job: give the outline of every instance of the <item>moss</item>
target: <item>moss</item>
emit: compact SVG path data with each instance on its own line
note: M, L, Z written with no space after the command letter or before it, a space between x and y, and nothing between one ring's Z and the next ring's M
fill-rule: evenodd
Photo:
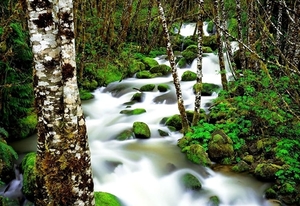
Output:
M268 188L265 192L265 197L268 199L273 199L277 197L277 194L274 189L270 188Z
M137 109L129 110L123 110L120 112L121 114L134 115L138 115L146 112L146 110L142 108L135 108Z
M174 115L170 117L166 120L165 125L172 127L173 127L178 131L182 129L182 121L180 115L176 114L177 115Z
M193 175L188 173L188 174L183 175L181 179L181 181L186 189L197 191L200 191L202 187L202 186L199 180Z
M2 141L1 137L0 139L0 177L1 181L5 182L9 182L12 178L13 180L14 168L14 161L18 159L18 155L11 146L7 145L5 141Z
M193 89L194 93L195 94L197 90L201 90L201 95L204 96L211 96L215 91L216 93L220 90L220 86L212 83L203 83L199 85L199 83L197 83L193 85Z
M106 192L96 192L94 193L96 206L122 206L121 202L116 196Z
M191 45L187 47L182 53L182 55L185 59L187 63L187 64L191 64L194 60L196 58L197 58L198 49L196 45Z
M143 59L142 57L142 61L145 65L147 70L148 69L149 69L155 66L159 65L157 61L155 59L148 57L144 57Z
M151 68L150 71L152 73L161 73L162 75L166 75L171 73L171 67L163 64L162 65L158 65Z
M132 64L129 67L128 76L130 77L137 73L137 72L145 70L146 68L144 63L140 61L134 60Z
M210 47L206 46L204 46L202 47L203 53L213 53L213 51Z
M188 159L197 164L199 164L205 166L210 166L212 164L205 150L201 145L197 144L191 144L193 145L184 148L183 151L184 152L186 152Z
M193 81L197 79L197 74L194 72L190 71L186 71L182 74L181 81Z
M21 138L23 138L27 137L35 132L37 123L37 116L35 112L33 112L26 116L26 117L21 119L20 123L21 129L20 134Z
M276 172L278 172L283 167L274 164L266 163L261 163L257 165L254 171L254 174L259 178L266 181L271 181L275 180L276 176Z
M144 97L143 93L138 92L136 93L132 96L131 101L142 102Z
M34 197L34 192L36 188L35 186L36 180L36 172L35 167L36 157L36 153L32 152L27 154L22 161L21 166L21 170L23 173L23 186L22 191L26 198L30 200L31 201L33 201Z
M185 58L183 57L179 59L181 60L178 61L178 67L181 68L185 67L187 64L187 62Z
M137 72L136 77L136 78L141 79L147 79L155 77L155 75L154 75L149 71L139 71L141 72Z
M203 36L203 46L209 47L213 50L216 50L217 48L217 42L216 35L211 35L213 36Z
M79 90L80 95L80 99L83 100L89 100L94 98L94 95L90 92L86 90L82 89Z
M88 90L90 91L95 90L98 86L98 82L95 80L86 80L82 82L82 86L83 88Z
M247 171L251 168L250 167L246 162L242 160L243 161L238 162L238 164L236 164L236 165L232 167L232 170L235 172L240 172L238 173Z
M160 129L158 129L159 135L162 137L169 136L169 133Z
M133 125L133 132L136 138L141 139L149 139L151 137L151 133L149 128L147 124L143 122L134 122Z
M116 139L121 141L123 140L132 139L133 137L133 131L130 129L126 129L128 130L125 130L116 136Z
M212 34L214 30L214 25L213 21L209 21L207 27L207 32L211 34Z
M148 85L143 85L140 89L140 91L153 91L155 87L155 84L146 84Z
M169 90L169 86L166 84L159 84L157 87L158 91L163 92L165 92Z
M218 197L216 196L211 196L209 199L209 201L207 205L212 206L219 206L220 205L220 201Z

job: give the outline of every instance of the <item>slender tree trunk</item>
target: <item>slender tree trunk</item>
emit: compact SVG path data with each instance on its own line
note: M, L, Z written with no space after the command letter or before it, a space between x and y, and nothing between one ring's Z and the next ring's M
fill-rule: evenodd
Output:
M242 16L240 0L236 0L236 8L237 16L238 28L238 32L239 48L239 57L241 66L241 70L245 70L246 68L246 64L245 53L243 45L241 42L245 42L243 40L242 25L241 16Z
M185 113L184 101L182 97L182 91L181 93L180 83L177 70L173 51L169 34L168 27L165 16L163 8L161 4L160 0L157 0L158 5L159 9L160 16L166 39L167 39L167 48L168 56L170 64L172 70L173 82L175 86L178 103L178 108L181 116L182 122L182 130L184 134L188 132L189 128L186 112Z
M221 40L221 32L220 25L221 27L220 21L221 23L219 16L219 9L218 0L214 0L215 17L215 21L217 25L216 27L216 31L218 48L218 55L220 68L221 78L222 85L223 89L227 91L228 90L226 73L224 59L223 48L223 44Z
M93 183L91 167L91 163L86 126L79 96L76 74L73 10L72 0L61 0L57 1L51 0L43 1L27 0L28 14L29 18L28 22L33 54L34 54L34 89L38 118L38 123L37 127L38 133L36 171L37 169L37 188L35 196L35 205L42 206L51 205L71 205L78 206L85 205L90 206L95 205L93 190Z
M197 63L197 73L196 88L194 113L192 123L193 126L196 126L198 123L200 119L201 101L202 81L202 75L203 77L202 70L202 57L203 51L202 46L203 26L204 6L204 2L203 0L199 0L199 12L197 25L198 29L198 44Z

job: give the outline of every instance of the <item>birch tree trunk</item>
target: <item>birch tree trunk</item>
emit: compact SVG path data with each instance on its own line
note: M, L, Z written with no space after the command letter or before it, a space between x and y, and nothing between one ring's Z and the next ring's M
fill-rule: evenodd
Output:
M178 74L174 57L173 49L171 43L168 27L165 16L163 8L161 4L160 0L157 0L158 5L159 9L160 19L161 17L162 24L167 42L167 51L170 64L172 70L173 82L175 87L177 98L178 104L178 108L181 116L182 124L182 130L184 134L188 132L189 128L189 126L187 116L185 111L184 102L182 95Z
M220 68L221 78L222 85L223 89L227 91L228 90L227 83L226 73L224 60L223 49L223 43L221 39L221 31L220 27L222 26L220 22L222 21L220 21L219 12L220 14L219 9L218 0L214 0L215 17L215 21L217 25L216 27L216 31L218 48L218 55Z
M203 39L202 41L203 31L203 25L204 5L204 1L202 0L198 0L199 8L198 23L197 21L198 27L197 25L198 31L198 43L197 64L197 74L196 87L195 102L194 113L192 123L193 126L196 126L198 123L200 119L201 100L202 82L202 76L203 78L202 69L202 56L203 52L202 45Z
M28 24L34 57L34 86L35 100L38 117L38 123L37 127L38 133L36 171L37 170L37 189L35 193L35 205L41 206L48 205L59 205L90 206L95 205L93 190L93 184L90 155L85 121L79 96L76 74L74 28L72 0L45 0L41 1L31 0L27 0L28 16L29 17Z

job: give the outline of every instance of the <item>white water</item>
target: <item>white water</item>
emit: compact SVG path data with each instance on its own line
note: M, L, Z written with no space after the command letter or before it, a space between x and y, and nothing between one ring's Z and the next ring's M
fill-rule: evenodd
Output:
M195 205L206 206L210 197L214 195L218 195L222 206L266 206L270 204L263 198L263 192L266 186L249 177L222 174L189 162L184 155L176 145L178 139L183 136L179 133L170 131L164 125L160 124L162 118L178 113L177 102L171 76L152 79L138 79L132 78L126 79L121 82L112 83L105 88L100 88L94 92L95 99L83 103L83 108L86 116L95 186L95 191L102 191L114 194L127 206L191 206ZM129 102L133 94L138 92L134 89L150 83L156 84L165 83L170 84L171 90L163 93L156 90L152 92L145 92L145 100L141 103L137 103L128 109L143 108L148 112L139 115L129 116L119 113L126 108L125 102ZM134 139L122 141L113 140L115 136L126 129L131 129L134 121L141 121L147 123L151 130L151 139L145 140L138 140ZM203 82L221 84L218 66L218 57L210 53L203 61ZM198 178L203 186L202 192L198 193L187 191L179 180L186 173L192 174ZM181 82L183 96L186 108L193 110L194 104L194 97L192 87L195 82ZM189 68L179 69L179 75L188 70L196 71L196 61ZM202 97L202 109L216 96L211 97ZM168 137L159 137L158 128L170 133ZM168 64L164 58L156 58L158 62ZM20 143L22 148L24 143Z
M95 99L84 103L83 107L86 114L92 160L92 164L94 176L95 190L109 192L119 197L126 206L177 206L208 205L209 198L214 195L218 195L222 206L261 206L270 204L263 197L263 191L267 186L251 178L240 176L230 176L220 173L216 173L209 169L190 163L176 145L177 141L182 135L176 132L172 132L160 122L162 118L178 113L175 94L171 76L152 79L138 79L132 78L126 79L121 82L112 83L105 88L100 88L94 92ZM126 129L131 129L134 121L141 121L147 123L151 131L151 139L145 140L138 140L134 139L122 141L113 140L115 136ZM221 84L221 79L219 73L217 56L210 54L203 59L203 82ZM137 91L134 89L149 83L153 84L166 83L172 87L170 91L162 93L156 89L152 92L145 92L145 100L141 103L137 103L128 108L124 103L129 102L131 98ZM181 176L187 173L191 173L199 179L203 187L202 192L196 194L185 189L180 181ZM194 104L194 98L192 87L195 82L182 82L181 87L186 108L193 110ZM119 113L122 109L144 108L147 112L139 115L131 116ZM180 76L186 70L196 71L196 61L191 66L178 71ZM202 108L216 96L202 98ZM158 128L170 133L168 137L159 137ZM155 58L160 63L168 64L164 57Z

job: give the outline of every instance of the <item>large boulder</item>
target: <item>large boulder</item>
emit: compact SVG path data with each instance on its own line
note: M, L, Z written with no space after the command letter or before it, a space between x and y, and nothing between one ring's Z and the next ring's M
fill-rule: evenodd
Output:
M142 122L134 122L133 125L133 132L136 138L139 139L149 139L151 137L151 133L149 127L146 123Z
M193 81L197 79L197 74L194 72L190 71L186 71L182 74L181 81Z
M208 153L210 158L214 161L219 161L225 158L230 158L234 156L233 142L232 141L222 130L218 130L212 134L211 140L209 141L208 148Z

